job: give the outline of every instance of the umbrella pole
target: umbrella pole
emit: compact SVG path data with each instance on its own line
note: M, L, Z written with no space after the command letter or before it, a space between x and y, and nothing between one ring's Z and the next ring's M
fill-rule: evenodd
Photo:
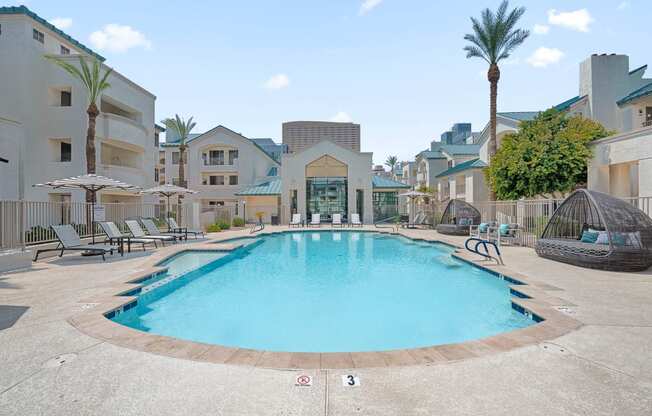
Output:
M92 242L93 246L95 243L95 225L94 210L96 194L93 190L92 194L91 207L91 224Z

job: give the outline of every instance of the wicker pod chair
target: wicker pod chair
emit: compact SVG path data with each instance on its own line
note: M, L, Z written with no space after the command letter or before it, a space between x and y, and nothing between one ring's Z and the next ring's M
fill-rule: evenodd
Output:
M448 235L469 236L470 226L479 224L481 219L481 215L479 211L469 203L459 199L451 199L447 205L442 216L440 224L437 225L436 229L439 233Z
M614 271L642 271L652 266L652 219L631 203L600 192L581 189L570 195L558 208L549 221L535 247L537 254L542 257L583 267Z

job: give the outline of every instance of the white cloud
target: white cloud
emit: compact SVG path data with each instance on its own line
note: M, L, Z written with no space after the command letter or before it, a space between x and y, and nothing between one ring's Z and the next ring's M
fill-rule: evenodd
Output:
M554 48L540 47L526 60L531 66L541 68L546 67L551 64L557 63L563 58L564 54L560 49Z
M140 32L127 25L113 24L107 24L100 30L91 33L90 38L90 42L96 49L119 53L124 52L132 48L141 47L147 49L151 49L151 42Z
M550 27L547 25L539 24L535 24L533 28L533 33L539 35L545 35L549 33Z
M622 1L617 7L618 10L623 10L629 7L630 6L630 2L626 0L624 1Z
M375 8L382 3L382 0L364 0L361 5L359 12L360 15L364 15L371 11L371 10Z
M56 17L54 18L49 20L50 23L59 29L63 30L71 27L73 23L73 22L72 18Z
M350 115L345 112L341 111L337 112L333 117L331 117L330 121L335 122L352 122L352 119Z
M268 79L264 85L265 88L271 90L277 90L285 88L289 86L290 82L289 77L285 74L277 74L272 76Z
M555 25L582 32L589 32L589 26L594 20L587 9L580 9L575 11L565 12L559 12L554 9L548 10L548 24Z

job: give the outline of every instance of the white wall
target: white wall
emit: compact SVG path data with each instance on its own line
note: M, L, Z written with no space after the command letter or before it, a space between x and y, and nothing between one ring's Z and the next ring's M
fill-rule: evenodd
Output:
M0 200L16 200L20 199L20 171L21 167L20 160L21 150L20 146L24 141L22 125L13 121L0 118L0 157L8 160L8 163L0 162Z

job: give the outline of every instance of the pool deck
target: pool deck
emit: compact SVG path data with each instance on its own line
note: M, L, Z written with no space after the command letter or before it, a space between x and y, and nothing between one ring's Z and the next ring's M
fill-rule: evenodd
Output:
M104 339L75 326L80 316L96 316L104 303L125 302L112 296L125 288L126 277L147 273L155 262L183 248L201 248L205 242L191 243L107 258L105 263L96 258L82 258L77 254L37 262L29 271L0 274L0 415L83 415L94 414L147 415L209 414L214 415L409 415L413 414L460 415L614 415L652 415L652 272L622 273L588 270L540 258L529 248L505 247L503 255L508 270L534 285L535 298L552 306L562 322L578 322L563 335L511 345L503 351L471 350L459 357L449 352L429 363L416 362L413 356L383 357L384 365L354 361L350 368L340 362L328 369L314 368L305 355L286 355L287 369L260 368L266 357L242 349L238 356L225 358L215 349L215 362L188 359L194 352L165 339L149 340L146 344L155 351L146 351ZM427 230L401 230L410 237L441 240L460 246L464 237L447 237ZM359 377L360 387L344 387L341 376L349 374ZM248 235L248 231L231 231L209 236L222 239ZM295 386L297 375L312 375L312 387ZM171 357L174 350L180 358Z

